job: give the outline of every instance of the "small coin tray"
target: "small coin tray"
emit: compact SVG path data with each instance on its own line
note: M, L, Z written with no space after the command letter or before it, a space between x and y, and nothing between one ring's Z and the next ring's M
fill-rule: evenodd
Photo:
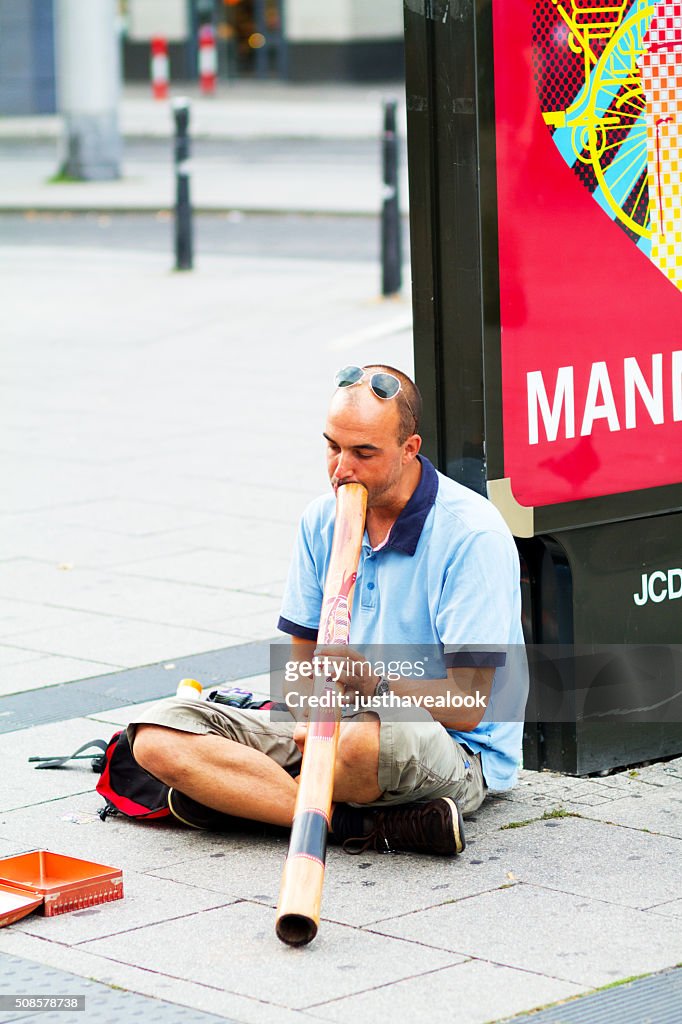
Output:
M53 916L70 911L83 909L107 902L123 898L122 870L41 849L9 858L0 858L0 887L10 889L28 896L32 895L42 901L44 916Z

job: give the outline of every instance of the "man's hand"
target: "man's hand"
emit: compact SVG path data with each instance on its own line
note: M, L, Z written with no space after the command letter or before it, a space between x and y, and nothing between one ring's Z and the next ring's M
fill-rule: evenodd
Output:
M334 683L344 696L354 699L356 694L366 697L373 695L380 678L374 671L371 664L362 654L347 646L335 645L317 647L314 653L321 671Z

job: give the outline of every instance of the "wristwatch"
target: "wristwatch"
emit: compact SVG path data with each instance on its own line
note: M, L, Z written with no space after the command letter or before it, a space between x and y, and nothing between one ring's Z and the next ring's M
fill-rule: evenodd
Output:
M388 682L384 678L380 678L374 690L374 696L383 697L390 693L390 686Z

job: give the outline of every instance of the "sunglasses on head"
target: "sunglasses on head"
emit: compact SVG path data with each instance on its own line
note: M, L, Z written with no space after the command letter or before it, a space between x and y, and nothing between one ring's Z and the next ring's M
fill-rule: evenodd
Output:
M370 372L358 366L352 365L345 367L337 372L334 379L335 387L340 388L347 388L365 381L375 396L382 400L389 400L395 398L402 390L405 403L415 422L415 428L417 423L417 418L406 396L400 380L393 374L385 371L378 371Z

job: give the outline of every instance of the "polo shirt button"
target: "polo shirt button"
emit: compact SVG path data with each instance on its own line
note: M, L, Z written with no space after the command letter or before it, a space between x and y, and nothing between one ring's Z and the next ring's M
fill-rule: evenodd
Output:
M372 582L369 582L367 585L367 589L369 590L373 590L375 586L376 585Z

